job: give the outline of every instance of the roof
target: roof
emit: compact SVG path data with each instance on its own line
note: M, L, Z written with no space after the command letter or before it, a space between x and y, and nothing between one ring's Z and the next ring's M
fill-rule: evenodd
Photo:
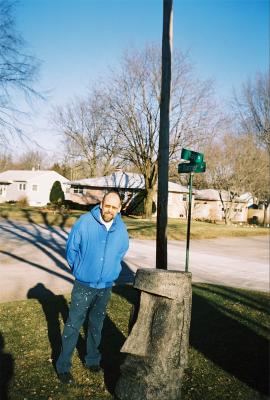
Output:
M145 188L145 182L144 178L142 174L133 173L118 171L110 175L96 178L92 178L77 180L69 182L69 184L73 185L89 187L111 188L126 189L141 189L141 190ZM185 193L189 190L185 187L176 183L169 182L169 192Z
M217 190L213 189L205 189L203 190L196 190L195 197L195 199L200 200L211 200L216 201L220 200L219 192Z
M172 182L169 181L168 186L168 188L169 192L184 193L188 193L189 191L190 190L186 187L176 183Z
M61 175L56 172L52 170L9 170L4 172L0 173L0 182L5 183L11 183L15 181L29 181L38 177L52 173L58 175L59 177L63 177Z
M196 200L201 200L216 201L220 201L220 193L222 197L223 202L224 201L231 201L231 197L229 192L227 191L223 191L219 192L218 190L212 189L204 189L202 190L196 190L195 199ZM243 195L235 197L236 202L246 202L247 200L247 194L243 194Z
M69 182L73 185L92 187L120 188L123 189L127 188L138 189L144 189L144 179L142 175L134 173L116 172L110 175L101 177L84 179Z

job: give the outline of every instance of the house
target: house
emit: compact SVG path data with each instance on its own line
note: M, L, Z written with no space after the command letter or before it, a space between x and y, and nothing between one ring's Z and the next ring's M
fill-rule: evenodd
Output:
M236 197L232 200L229 193L225 191L220 191L213 189L205 189L203 190L196 190L193 210L192 217L194 219L216 221L223 221L225 218L225 212L230 213L230 220L234 222L247 222L248 214L248 207L250 198L250 194L246 193L238 197Z
M145 189L145 184L143 175L129 172L118 171L108 176L78 180L67 183L66 199L79 204L96 204L101 201L105 193L109 190L118 190L123 197L126 207L134 197L137 194ZM186 202L188 195L188 189L178 184L169 181L168 212L168 216L171 218L186 218L187 210ZM157 204L157 195L155 194L153 201Z
M189 190L188 188L176 183L172 182L169 181L168 186L168 217L171 218L181 218L186 219L188 214L188 204ZM157 194L155 194L154 199L155 202L157 202ZM194 193L193 191L192 198L194 198Z
M66 184L67 187L66 192L66 199L81 204L96 204L100 202L107 191L116 189L124 196L125 200L132 195L132 198L137 193L144 190L144 179L142 175L133 173L116 172L108 176L84 179L73 181Z
M63 190L64 187L62 183L67 182L67 179L55 171L49 170L31 170L10 170L0 173L0 203L11 201L17 201L23 198L26 198L30 206L45 206L49 201L50 192L53 184L56 181L60 181Z

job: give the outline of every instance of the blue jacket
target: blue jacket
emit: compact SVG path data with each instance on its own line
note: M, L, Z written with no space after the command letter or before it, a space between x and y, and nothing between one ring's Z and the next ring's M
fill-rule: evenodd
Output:
M120 274L121 268L121 262L128 249L129 241L128 235L126 227L121 218L120 213L115 217L112 225L108 231L104 224L100 220L100 208L98 204L88 213L80 217L73 227L69 235L66 247L66 254L68 263L76 280L90 287L99 288L111 287Z

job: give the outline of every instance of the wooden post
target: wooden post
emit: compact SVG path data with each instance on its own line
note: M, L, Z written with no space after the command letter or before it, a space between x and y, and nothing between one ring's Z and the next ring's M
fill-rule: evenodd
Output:
M172 0L163 0L163 25L162 48L162 67L161 90L160 113L159 148L158 157L158 185L157 218L156 252L156 268L163 269L167 269L167 227L168 195L168 183L169 149L169 118L170 100L171 78L171 64L172 42Z

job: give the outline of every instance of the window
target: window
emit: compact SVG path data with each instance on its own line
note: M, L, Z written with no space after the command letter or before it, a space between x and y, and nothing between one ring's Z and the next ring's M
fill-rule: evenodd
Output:
M38 191L38 185L32 185L32 191Z
M19 191L23 191L26 190L26 183L19 183L18 189Z
M187 201L187 195L184 194L183 197L183 201Z
M5 196L6 194L6 186L4 185L0 185L0 196Z
M83 194L83 188L79 186L74 186L73 189L73 193L82 194Z

